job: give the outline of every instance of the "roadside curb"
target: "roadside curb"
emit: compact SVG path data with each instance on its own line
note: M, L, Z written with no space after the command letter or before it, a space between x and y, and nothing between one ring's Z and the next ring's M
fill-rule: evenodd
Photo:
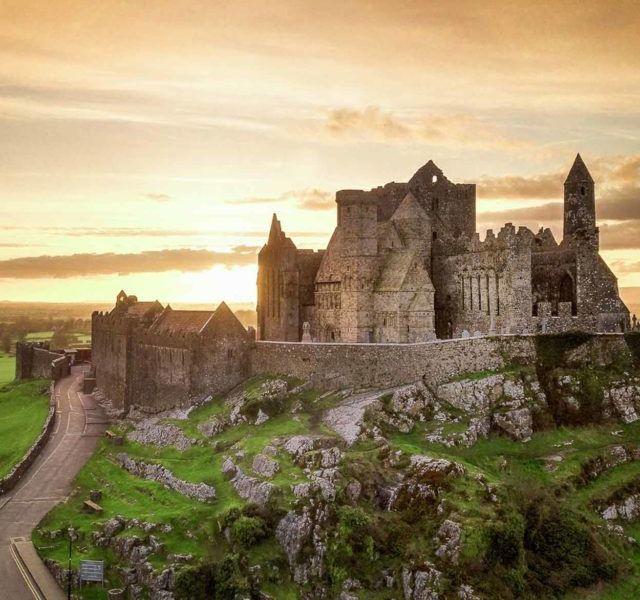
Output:
M38 555L31 541L24 538L11 538L10 548L10 552L27 586L36 600L65 600L65 595L59 587L57 583Z

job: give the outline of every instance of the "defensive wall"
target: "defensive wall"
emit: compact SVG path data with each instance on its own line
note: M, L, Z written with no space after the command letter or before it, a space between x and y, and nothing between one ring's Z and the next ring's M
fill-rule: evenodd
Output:
M356 344L256 342L252 350L251 375L268 374L290 375L305 380L310 380L321 389L354 388L387 388L422 380L427 386L436 385L465 373L503 368L509 364L535 364L537 356L537 335L503 335L499 336L441 340L412 344ZM603 365L609 364L620 354L628 351L624 334L594 334L584 346L580 360Z
M71 358L62 352L52 352L46 343L38 342L16 342L16 380L35 378L51 379L56 381L70 374Z

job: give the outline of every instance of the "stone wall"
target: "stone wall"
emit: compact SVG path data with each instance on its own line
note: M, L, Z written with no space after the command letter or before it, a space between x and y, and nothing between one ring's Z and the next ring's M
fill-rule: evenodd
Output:
M322 389L353 388L383 388L401 385L422 379L428 385L435 385L457 375L467 372L498 369L510 362L532 363L536 355L535 340L534 336L501 336L437 341L414 344L331 344L325 343L311 344L272 342L256 342L251 356L251 371L253 375L264 374L275 374L288 375L312 381L314 385Z
M57 380L69 374L70 370L70 359L63 354L50 351L47 344L41 343L17 342L16 347L16 380L35 378L41 378Z

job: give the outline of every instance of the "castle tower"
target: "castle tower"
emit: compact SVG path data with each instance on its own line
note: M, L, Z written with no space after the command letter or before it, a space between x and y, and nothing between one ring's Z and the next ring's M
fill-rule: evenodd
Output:
M564 237L572 236L578 232L590 235L596 233L595 200L595 190L594 181L580 155L578 153L564 184Z
M299 341L300 337L299 329L301 325L299 320L297 249L292 240L285 235L276 214L274 214L267 244L261 250L258 256L259 269L258 274L257 306L258 320L258 339L289 341Z

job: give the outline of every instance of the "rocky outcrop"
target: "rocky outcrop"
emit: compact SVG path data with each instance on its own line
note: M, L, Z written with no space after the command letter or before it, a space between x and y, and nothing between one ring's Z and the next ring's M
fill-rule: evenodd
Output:
M637 421L640 417L640 382L633 381L628 383L618 383L609 388L604 390L604 395L605 405L609 406L612 413L625 423L631 423Z
M640 516L640 493L636 493L630 495L623 500L617 503L609 505L601 511L601 516L606 520L611 520L620 519L628 521L637 520Z
M118 455L117 459L120 465L127 471L133 475L140 478L155 481L161 484L166 488L177 492L183 495L199 501L204 502L214 499L216 495L215 488L204 483L190 483L177 478L167 469L161 465L157 464L152 464L130 458L127 454L123 453Z
M233 463L232 459L228 458L224 462L222 468L223 474L230 479L234 488L240 497L252 503L262 506L268 503L275 489L271 483L262 481L256 478L245 475L241 468Z
M135 429L127 434L128 439L144 445L164 446L173 446L182 451L187 450L197 441L186 436L182 430L174 425L158 424L155 419L148 419L137 424Z
M404 568L402 572L402 584L404 600L439 600L442 583L442 573L435 568L431 563L426 563L416 568Z
M252 468L255 473L263 477L270 478L280 471L280 465L277 461L264 454L257 454L254 458L252 465Z
M435 541L439 546L436 551L436 556L442 560L457 566L461 549L462 531L461 525L451 520L447 519L443 523L438 530Z
M299 513L291 510L279 523L276 530L276 538L286 554L294 581L302 586L307 583L313 578L320 578L324 572L324 558L327 546L326 542L328 514L325 505L318 505L312 508L307 506Z

